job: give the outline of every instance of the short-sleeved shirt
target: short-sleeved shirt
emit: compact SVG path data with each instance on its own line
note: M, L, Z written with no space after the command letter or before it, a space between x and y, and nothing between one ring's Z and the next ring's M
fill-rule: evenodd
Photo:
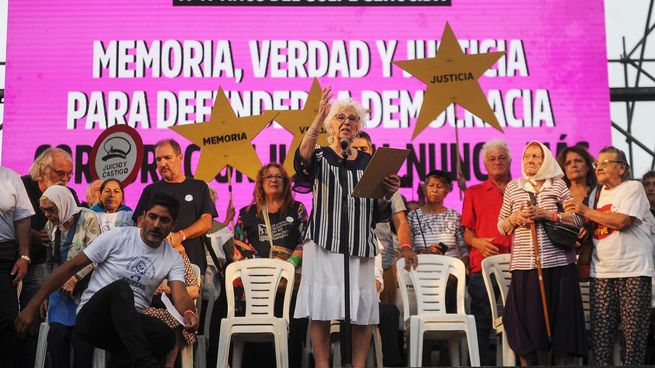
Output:
M511 249L511 237L505 235L500 233L497 226L498 218L503 201L503 193L495 186L491 180L486 181L472 186L466 190L464 197L462 212L462 226L475 232L476 237L485 238L493 238L492 242L499 250L499 254L509 253ZM470 254L470 261L469 265L471 273L482 272L481 263L484 257L478 249L471 247Z
M408 214L408 222L410 227L413 246L415 250L425 249L434 244L442 243L449 247L444 255L452 257L460 258L468 255L469 251L463 239L463 229L461 226L461 215L452 209L446 209L443 213L431 214L425 213L421 207L419 209L412 211Z
M16 234L14 226L14 222L33 216L35 213L19 174L10 169L4 167L0 167L0 242L6 242L16 240ZM0 248L0 259L9 260L16 260L19 251L15 245L7 249Z
M380 222L376 224L375 233L382 246L381 252L382 256L381 260L383 269L389 269L394 263L400 250L400 245L396 235L393 232L391 226L391 221L387 222ZM407 210L402 197L399 192L395 192L390 201L391 213L392 216L399 212L402 212Z
M497 226L514 212L517 211L531 199L529 193L533 193L536 198L537 206L548 211L559 211L564 201L573 198L565 182L561 179L546 179L542 185L540 192L536 193L531 184L523 178L510 181L506 188L501 209L498 220ZM514 229L513 233L512 252L510 264L510 270L529 270L537 268L534 252L530 227L521 226ZM575 263L575 249L563 250L552 243L541 223L536 221L536 229L539 252L539 259L543 268L560 267ZM571 216L579 228L582 224L582 219L575 214Z
M274 213L269 213L272 237L272 241L274 245L275 249L285 248L288 252L289 257L297 248L301 250L304 239L307 226L308 217L304 205L298 201L294 201L283 215L281 211ZM234 241L237 246L243 244L253 248L256 252L253 256L256 258L268 258L270 253L270 246L267 229L263 218L257 216L257 207L253 204L240 209L237 223L234 228Z
M133 214L133 220L136 222L139 216L143 214L147 205L155 193L159 192L163 192L171 195L177 199L180 206L176 225L172 231L177 231L189 227L195 222L204 214L210 214L212 218L217 217L217 213L214 203L211 198L207 184L202 181L187 177L183 183L168 183L164 181L160 181L149 185L144 189ZM199 266L203 273L206 267L206 257L204 249L203 236L185 240L183 244L187 254L191 262Z
M642 184L636 180L625 181L612 189L602 188L596 209L601 212L620 213L634 218L632 225L623 230L616 230L600 224L596 226L592 236L594 244L590 276L600 278L615 278L644 276L653 277L653 247L651 239L653 230L653 217L649 212L649 203ZM595 190L590 198L590 206L594 207Z
M185 271L182 258L178 252L164 240L158 248L152 248L142 241L140 228L132 227L120 227L101 234L92 244L83 250L84 254L97 265L91 277L88 287L83 293L80 304L77 310L78 314L84 304L99 290L117 280L125 280L130 286L134 293L135 308L142 314L149 305L156 289L164 279L185 282Z
M34 215L31 219L31 229L38 231L43 230L47 221L44 214L40 209L40 199L43 193L39 187L38 182L33 179L28 174L21 177L31 203L35 211ZM38 240L37 242L32 241L30 245L30 256L32 265L43 263L47 260L47 256L46 247ZM71 188L68 188L73 196L76 204L80 203L75 191Z

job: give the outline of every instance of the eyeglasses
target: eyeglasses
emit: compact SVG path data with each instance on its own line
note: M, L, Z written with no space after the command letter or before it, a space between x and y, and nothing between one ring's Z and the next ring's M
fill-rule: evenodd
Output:
M61 179L68 177L69 178L72 176L73 172L71 171L67 172L54 169L52 166L48 165L47 167L49 168Z
M621 160L613 160L605 159L607 160L597 161L596 161L592 163L592 167L596 170L596 169L603 168L603 169L610 163L614 163L625 164L625 162Z
M265 177L264 175L264 180L269 182L274 181L282 181L283 179L284 178L280 175L266 175Z
M339 114L334 117L334 118L341 123L343 123L347 120L346 119L351 123L355 123L360 120L359 116L354 115L350 115L346 116L345 114Z

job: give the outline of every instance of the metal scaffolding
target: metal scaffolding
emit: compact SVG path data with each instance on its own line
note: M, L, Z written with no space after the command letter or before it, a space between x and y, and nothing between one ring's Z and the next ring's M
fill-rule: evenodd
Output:
M628 147L628 157L630 166L634 168L634 150L636 146L651 156L651 171L655 166L655 148L650 148L643 142L633 135L635 110L638 102L655 101L655 75L647 70L647 66L654 65L655 59L645 58L646 47L650 36L655 29L655 22L653 22L653 13L655 0L650 0L646 17L643 35L629 51L626 47L626 40L623 36L623 50L619 59L608 59L608 64L618 63L623 66L623 87L610 88L610 99L612 103L625 103L626 111L626 129L612 120L612 127L624 136ZM637 74L631 78L629 72L632 68ZM648 86L643 86L642 76L646 79ZM655 41L655 35L651 38Z

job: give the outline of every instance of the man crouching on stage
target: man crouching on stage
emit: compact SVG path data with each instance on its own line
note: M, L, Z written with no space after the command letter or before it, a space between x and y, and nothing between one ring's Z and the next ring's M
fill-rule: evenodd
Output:
M77 322L74 334L96 347L111 351L110 366L125 366L152 367L157 366L157 360L164 357L175 344L174 332L159 319L143 314L158 286L166 279L171 290L173 304L184 317L185 329L195 331L198 326L198 319L193 301L187 292L184 281L184 267L182 259L178 252L164 241L175 224L179 208L177 200L166 193L157 193L146 208L142 227L119 227L100 235L92 244L52 273L27 306L16 319L16 328L19 335L24 335L35 321L41 304L51 292L60 288L66 281L80 270L93 262L97 265L91 277L88 288L84 291L77 312Z

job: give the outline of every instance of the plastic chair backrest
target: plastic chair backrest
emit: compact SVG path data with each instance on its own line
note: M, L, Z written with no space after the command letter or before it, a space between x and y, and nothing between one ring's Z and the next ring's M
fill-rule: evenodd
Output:
M482 269L482 274L490 304L491 307L492 321L496 320L499 316L496 306L498 305L498 301L496 300L496 296L491 287L492 283L492 277L496 279L500 292L502 305L504 306L507 295L508 295L509 285L511 281L511 274L509 269L511 254L501 254L484 258L481 263Z
M233 318L235 309L233 281L240 278L243 284L246 301L245 317L274 317L274 311L275 299L279 283L282 278L287 279L283 308L283 318L289 323L289 310L295 274L294 266L288 262L277 259L259 258L261 259L248 259L231 263L226 269L226 293L228 305L228 318Z
M449 275L453 275L457 280L457 314L465 314L464 302L465 278L465 268L463 262L457 258L439 255L419 255L418 267L407 272L405 268L405 262L403 258L397 261L397 276L403 303L404 319L407 320L410 316L408 287L406 279L407 274L411 280L415 292L416 302L416 314L420 315L429 314L446 315L446 305L445 301L447 284Z

